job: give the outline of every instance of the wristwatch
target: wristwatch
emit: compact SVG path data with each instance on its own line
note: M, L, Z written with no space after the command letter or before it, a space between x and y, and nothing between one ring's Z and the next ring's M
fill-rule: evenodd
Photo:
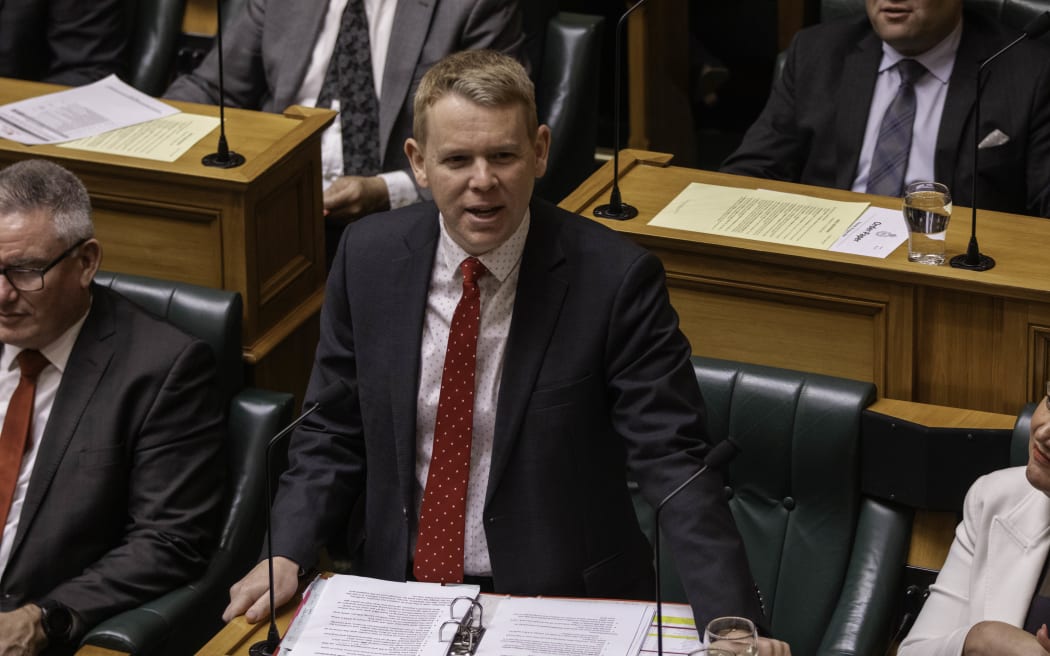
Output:
M72 641L73 623L73 615L69 608L54 600L45 600L37 604L41 611L41 621L44 632L48 640L49 646L60 646L67 645Z

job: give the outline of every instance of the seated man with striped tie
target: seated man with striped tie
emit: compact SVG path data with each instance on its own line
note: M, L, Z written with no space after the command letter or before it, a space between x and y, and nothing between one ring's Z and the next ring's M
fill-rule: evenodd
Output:
M412 98L417 81L432 64L453 51L489 47L517 56L524 42L517 0L432 0L428 2L396 0L247 0L237 15L232 16L224 38L225 100L231 106L279 113L292 104L336 108L340 115L322 139L322 161L328 247L330 260L346 221L366 214L419 202L421 194L414 184L402 148L412 129ZM172 99L215 104L219 102L218 58L213 51L194 72L176 79L164 96Z
M153 599L199 575L207 561L222 491L222 412L214 398L214 357L208 346L138 308L117 294L92 282L103 252L94 235L88 191L70 171L44 160L25 160L0 171L0 525L0 654L72 654L84 632L110 615Z
M639 527L626 484L628 469L654 504L700 468L708 449L702 401L690 360L690 347L671 308L659 259L610 229L532 197L535 179L545 172L551 132L538 124L532 84L521 64L500 53L479 49L451 55L427 72L415 97L415 137L405 144L418 183L432 192L434 201L362 219L346 229L329 279L307 402L342 380L350 391L344 400L319 409L294 433L272 513L276 602L283 603L295 593L298 573L315 565L320 548L333 540L348 541L355 573L384 579L479 583L483 590L523 595L652 598L655 585L652 549ZM762 612L742 545L717 471L709 471L664 508L664 527L699 624L719 615L742 615L762 623ZM266 560L232 588L226 619L245 613L250 622L266 618L269 608ZM351 510L360 503L364 528L348 532Z
M975 84L977 64L1016 38L1020 34L963 7L963 0L866 0L867 15L830 21L799 32L789 48L783 74L775 81L768 103L737 149L721 166L727 172L898 197L906 183L923 180L946 183L958 204L972 204ZM1043 42L1026 41L1001 56L983 72L978 183L979 204L984 208L1050 218L1050 48Z

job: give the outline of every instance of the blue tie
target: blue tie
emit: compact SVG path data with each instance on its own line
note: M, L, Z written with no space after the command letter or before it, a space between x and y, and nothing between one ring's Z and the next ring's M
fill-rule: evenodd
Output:
M887 109L883 117L873 155L867 183L867 193L889 196L902 196L912 139L913 127L916 111L916 96L913 84L926 73L927 69L918 61L911 59L902 59L896 66L901 79L897 94Z

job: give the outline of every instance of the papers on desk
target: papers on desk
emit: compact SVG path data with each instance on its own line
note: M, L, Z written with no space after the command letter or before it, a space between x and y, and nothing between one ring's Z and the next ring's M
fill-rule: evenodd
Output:
M903 241L891 242L898 237L908 238L900 211L895 212L901 230L888 227L892 220L887 211L876 210L872 215L867 202L843 202L768 190L752 190L697 183L692 183L650 221L651 225L795 246L884 257Z
M199 141L219 125L219 117L181 113L114 130L95 136L62 143L59 147L170 162L174 162Z
M96 135L116 129L175 114L178 110L137 90L112 75L97 82L0 106L0 136L26 145L53 144Z
M443 586L425 583L398 583L353 576L335 576L315 581L282 643L278 656L403 656L440 656L471 653L481 656L526 656L540 653L549 656L634 656L655 647L655 633L651 625L655 607L651 603L479 595L477 586ZM685 647L699 644L688 607L665 607L665 624L678 626L670 643ZM478 629L471 648L462 628L457 638L456 623L466 625L472 621ZM476 601L474 609L463 597Z

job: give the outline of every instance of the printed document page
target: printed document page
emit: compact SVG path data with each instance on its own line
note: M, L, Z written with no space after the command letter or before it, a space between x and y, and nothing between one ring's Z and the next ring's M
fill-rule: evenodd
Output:
M169 162L174 162L202 138L219 126L219 118L189 113L179 113L174 115L114 130L95 136L62 143L60 147Z
M653 617L654 606L647 603L632 603L570 599L509 597L500 599L492 619L485 622L487 629L482 638L477 656L529 656L537 654L548 656L634 656L638 654Z
M683 656L702 647L702 641L698 634L698 630L690 606L683 604L663 604L663 653L667 656ZM658 653L658 640L655 613L652 624L641 648L640 655L645 656Z
M874 206L868 208L835 244L828 250L844 253L849 253L881 258L885 258L908 239L908 230L902 211L898 209L893 210Z
M58 92L30 98L0 106L0 136L27 145L59 143L85 137L93 136L116 129L175 114L179 110L135 89L113 75L93 83Z
M838 240L869 205L863 202L842 202L767 190L751 190L698 183L692 183L650 221L650 225L826 250Z
M460 596L475 600L479 592L478 586L443 586L431 583L392 582L356 576L340 575L324 580L322 585L315 585L305 606L310 605L308 614L303 608L290 628L279 653L319 656L446 656L451 642L441 640L439 633L442 624L451 619L453 602ZM455 602L455 612L460 618L470 609L470 601ZM445 630L445 637L450 639L455 635L454 626Z

